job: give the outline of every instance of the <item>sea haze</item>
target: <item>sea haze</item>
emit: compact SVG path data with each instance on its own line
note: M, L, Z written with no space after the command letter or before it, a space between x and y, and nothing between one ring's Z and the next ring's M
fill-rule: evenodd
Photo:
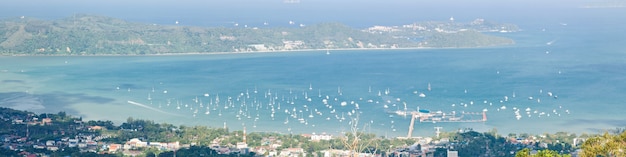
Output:
M27 16L46 19L54 19L65 18L77 13L101 15L141 22L174 25L176 20L182 25L211 26L231 26L235 23L252 26L262 26L266 22L272 26L289 26L289 21L299 24L307 25L325 22L341 22L356 27L368 27L374 25L400 25L418 21L447 20L452 17L460 21L469 21L479 18L497 21L521 24L539 22L558 19L577 12L576 9L590 2L586 0L564 1L523 1L519 0L507 1L492 1L488 0L468 1L456 1L452 0L432 1L399 0L383 1L371 1L299 0L299 3L286 3L282 0L252 1L248 0L220 1L200 1L194 0L172 1L161 0L153 1L148 0L124 1L120 0L100 1L51 0L47 1L29 0L21 1L11 0L0 5L0 18Z

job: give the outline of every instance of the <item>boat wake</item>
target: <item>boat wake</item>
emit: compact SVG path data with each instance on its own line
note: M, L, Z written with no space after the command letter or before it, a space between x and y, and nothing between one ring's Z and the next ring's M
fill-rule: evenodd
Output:
M145 108L158 112L170 115L177 116L183 116L181 115L176 114L163 111L149 106L143 104L128 100L127 102L130 104L131 104Z
M557 40L558 39L553 39L555 40L552 40L546 43L546 45L550 45L554 44Z

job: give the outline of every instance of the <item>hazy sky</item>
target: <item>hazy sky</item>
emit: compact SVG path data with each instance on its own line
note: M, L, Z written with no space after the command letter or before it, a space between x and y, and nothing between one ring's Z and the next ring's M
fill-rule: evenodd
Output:
M323 22L370 23L395 21L406 23L423 20L444 20L452 16L460 20L468 21L477 18L489 18L506 21L508 18L535 17L547 16L566 13L570 9L579 7L589 0L300 0L300 3L291 4L285 3L281 0L144 0L3 0L0 4L0 18L27 16L45 19L55 19L67 17L73 14L79 13L109 16L135 21L162 23L166 21L178 20L184 23L206 24L236 22L281 21L292 20L304 23Z

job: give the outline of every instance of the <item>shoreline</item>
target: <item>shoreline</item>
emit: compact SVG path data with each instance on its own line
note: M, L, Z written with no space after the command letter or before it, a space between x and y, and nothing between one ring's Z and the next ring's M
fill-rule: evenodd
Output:
M491 128L472 128L474 131L481 132L488 132L496 128L497 133L501 135L512 134L525 134L538 136L548 134L556 134L562 132L579 135L586 134L601 134L605 132L610 132L610 131L621 127L609 128L599 128L595 131L562 130L553 130L545 132L527 132L529 131L513 132L500 131L495 127ZM114 123L114 125L120 125L126 121L124 120L117 120L105 117L91 118L84 117L79 114L66 111L67 110L61 110L58 112L65 112L74 117L80 117L87 121L92 120L96 121L99 120L106 121L110 121ZM269 132L284 134L304 134L315 133L315 131L298 131L288 132L276 130L266 129L262 129L256 130L250 129L249 132L254 132L258 133ZM182 126L187 125L168 121L158 120L145 118L135 117L130 116L126 118L132 118L136 120L145 120L152 121L159 124L169 124L177 126ZM44 114L48 113L53 114L56 112L41 111L37 111L30 109L21 109L8 106L0 106L0 108L6 108L14 110L29 112L37 114ZM215 126L199 124L192 124L186 126L203 126L211 128L221 128L219 125ZM430 137L424 134L417 130L414 130L414 137ZM392 138L402 138L405 133L403 132L398 135L384 135L385 137ZM229 129L241 130L244 129L235 125L230 125L232 123L228 123L229 125ZM323 133L334 135L342 135L337 132L328 131ZM450 130L444 130L444 132L454 132L454 129ZM129 100L128 103L132 103ZM421 123L415 123L420 125ZM297 128L293 128L294 130Z
M0 57L25 57L48 56L57 56L61 57L72 56L100 56L104 57L109 56L172 56L195 55L213 55L236 54L245 54L268 53L278 53L301 52L329 51L344 51L363 50L367 51L380 50L432 50L439 49L437 50L454 49L464 49L487 48L498 48L507 45L501 45L499 46L489 46L467 47L416 47L394 48L347 48L325 49L306 49L284 50L275 50L257 51L235 52L188 52L172 53L150 54L74 54L49 54L14 54L0 55Z

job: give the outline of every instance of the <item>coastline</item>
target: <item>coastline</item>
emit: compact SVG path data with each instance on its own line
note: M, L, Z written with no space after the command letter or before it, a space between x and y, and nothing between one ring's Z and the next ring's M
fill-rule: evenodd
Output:
M78 54L74 55L72 54L68 55L64 54L54 54L50 55L40 54L14 54L0 55L0 57L21 57L44 56L169 56L192 55L213 55L236 54L245 54L268 53L279 53L302 52L329 51L348 51L361 50L365 51L384 50L428 50L439 49L443 50L448 49L464 49L487 48L498 48L507 45L500 45L498 46L488 46L466 47L415 47L393 48L346 48L324 49L305 49L283 50L276 50L256 51L234 52L189 52L171 53L149 54ZM510 45L515 45L514 43Z
M355 55L338 55L335 57L329 57L332 58L340 57L344 56L344 57L348 56L352 57L359 56L364 56L357 53L362 52L359 50L370 50L374 51L378 50L381 52L374 52L368 54L376 53L381 56L385 56L385 52L391 52L395 50L415 49L418 50L427 50L425 51L403 51L402 54L414 55L412 53L419 55L422 54L426 55L431 54L434 54L429 52L439 52L438 50L446 49L455 50L462 49L460 48L407 48L385 49L357 49L351 48L353 49L327 49L333 51L351 51L346 53L351 53ZM273 53L279 55L279 53L287 53L291 52L295 53L300 52L305 52L312 56L322 57L325 58L330 58L323 54L326 49L310 49L306 50L281 51L280 51L248 52L240 52L239 54L267 53ZM140 81L135 82L130 80L121 79L117 81L111 81L114 83L108 83L104 85L104 87L111 87L108 89L114 88L114 85L121 83L128 83L135 84L139 85L144 84L144 86L148 88L151 86L148 80L146 84L146 82ZM187 57L195 58L192 56L201 57L196 55L204 55L206 57L211 57L208 55L217 54L234 54L229 56L236 57L235 53L225 52L219 53L187 53L183 54L149 55L144 56L166 56L170 55L173 56L182 55L180 56L187 55L191 55ZM145 94L139 93L137 99L123 99L118 107L126 107L123 105L130 105L124 102L128 100L134 100L132 101L141 100L145 100ZM480 53L475 53L481 51L484 47L480 48L465 48L468 49L474 49L472 50L476 55L474 56L485 56ZM64 57L55 57L60 60L52 60L54 65L62 65ZM491 129L489 125L474 127L479 128L484 130ZM232 87L236 90L239 89L242 91L246 88L250 88L254 85L250 85L239 88ZM219 89L219 91L224 91L223 88L215 87L202 87L208 89ZM99 112L103 110L101 109L95 110L87 108L83 110L90 110L90 112ZM187 119L182 121L168 122L169 123L177 124L180 122L186 122L191 120ZM154 71L148 70L141 70L133 69L132 71L140 71L151 73ZM542 99L543 106L551 100L554 99ZM99 86L93 86L94 89L101 90L103 86L98 85ZM300 56L297 54L281 54L287 56ZM133 87L133 91L141 91L141 89L137 87ZM501 47L485 47L488 49L498 49ZM538 129L527 129L526 132L531 132ZM174 86L170 86L168 90L174 91ZM84 58L86 59L91 58L89 57L78 57L75 59L80 59ZM605 128L605 127L598 125L599 126L594 125L593 127L600 128ZM139 56L135 58L141 58L142 55L127 55L130 56ZM104 117L106 116L97 115L92 118ZM69 62L74 63L82 64L88 62ZM252 77L245 80L250 80L254 81L255 77ZM311 59L306 57L295 57L297 58L306 59ZM520 95L523 93L517 89L517 94ZM402 123L402 120L396 120L397 124ZM90 86L81 85L80 89ZM76 91L72 90L72 92L86 92L81 90ZM63 88L57 88L67 90L67 86L63 86ZM99 94L94 94L92 95L106 96L106 92L105 95ZM559 101L566 100L561 98L567 98L565 97L560 97ZM5 59L9 60L13 59L10 57L5 57ZM46 57L32 57L36 59L38 58L42 59ZM99 57L90 57L97 60L99 60ZM201 83L196 84L205 86L207 84ZM583 130L586 128L582 128L579 127L575 129ZM522 54L515 52L509 52L512 54ZM28 63L26 62L18 62L16 59L15 63ZM82 71L77 71L71 73L75 74L79 72L84 72ZM33 76L32 80L40 80ZM164 81L167 85L171 85L167 81L167 80ZM22 57L21 59L29 59L29 57ZM216 82L221 82L228 79L223 79ZM345 85L347 90L347 85L343 84L342 85L342 90ZM332 87L325 87L328 88L333 88L333 92L336 85ZM168 57L163 57L159 59L168 59ZM157 95L153 94L153 98L157 98ZM208 74L214 75L220 71L213 73ZM128 57L130 60L136 57ZM58 68L62 68L67 66L59 66ZM127 117L122 117L121 119L122 121ZM306 81L304 86L308 86L308 82L307 84ZM345 52L337 52L337 54L343 53ZM5 62L8 66L10 62ZM199 79L189 79L192 80L201 80ZM149 58L156 58L158 57L147 57ZM386 87L381 85L377 87ZM494 109L490 109L490 111L495 111ZM506 47L514 46L515 45L510 45ZM532 54L528 54L529 56L533 56ZM118 57L121 59L126 57ZM12 68L12 69L20 70L16 68ZM287 77L282 75L279 77ZM7 90L11 90L11 88L7 88ZM196 121L192 121L192 123L196 123ZM506 132L504 129L500 131ZM507 73L502 73L503 76ZM570 103L562 103L565 104L572 104ZM569 95L564 93L563 93L563 95ZM177 58L183 58L181 57L174 57ZM19 64L12 64L15 65L21 65ZM426 79L429 80L435 80L433 79ZM221 56L215 56L219 58ZM37 63L36 61L31 63ZM544 67L543 65L538 67ZM195 72L194 75L198 75ZM63 76L64 79L67 76ZM154 75L149 77L155 77ZM115 78L110 80L116 80ZM318 85L315 82L314 85ZM115 55L118 56L123 56L121 55ZM71 65L76 65L74 64L68 64ZM328 69L326 68L320 68L323 69ZM92 91L86 91L89 92L94 92ZM143 118L141 117L135 117L138 118ZM434 51L429 51L431 49ZM518 52L523 52L522 50ZM490 61L489 59L485 61ZM252 66L248 68L253 68ZM502 69L507 69L506 67ZM155 78L160 78L159 76ZM237 78L236 76L232 78ZM56 91L61 91L60 89ZM198 93L197 91L193 93ZM504 91L500 93L505 93ZM429 94L429 99L431 98ZM180 97L179 95L175 97ZM79 105L82 107L84 105ZM165 122L164 120L160 122ZM569 127L574 127L573 125ZM452 128L451 126L447 128ZM379 132L384 132L383 130ZM36 93L40 93L40 91ZM389 126L388 124L385 126ZM115 57L114 57L114 58L119 59ZM52 69L57 70L59 69ZM496 72L491 71L494 73ZM274 90L271 91L275 92ZM156 88L159 89L159 87ZM512 107L508 106L510 108ZM443 55L445 54L440 54ZM228 55L223 55L226 56ZM498 62L493 62L496 63ZM270 68L273 69L275 68ZM489 71L491 70L486 70ZM54 72L49 72L52 73ZM68 77L71 78L73 77ZM525 81L520 81L523 82ZM456 86L459 87L461 86ZM442 88L444 87L439 87ZM20 90L23 91L25 90ZM190 95L192 94L187 94ZM222 95L224 94L219 94ZM143 102L146 103L148 102ZM576 110L571 110L574 111ZM197 122L200 123L202 122ZM262 124L257 124L260 125ZM496 124L499 125L501 124ZM294 129L296 128L291 128ZM580 132L575 132L578 133Z
M0 55L0 57L14 57L37 56L168 56L191 55L213 55L236 54L245 54L268 53L280 53L301 52L327 51L325 50L333 51L339 51L362 50L407 50L430 49L450 49L448 48L421 47L414 47L410 48L349 48L327 49L305 49L283 50L276 50L256 51L234 52L190 52L170 53L148 54L99 54L71 55L57 54L59 55L52 54L54 55L44 55L34 54L36 55L28 54L18 54L4 55Z

